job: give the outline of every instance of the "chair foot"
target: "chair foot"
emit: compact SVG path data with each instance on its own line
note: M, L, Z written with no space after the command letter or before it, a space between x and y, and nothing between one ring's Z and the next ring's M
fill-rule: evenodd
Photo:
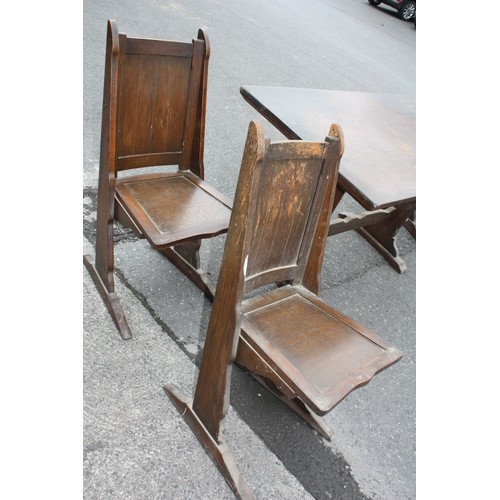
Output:
M233 456L227 444L222 441L218 444L213 438L192 408L192 400L188 398L177 389L171 385L162 387L167 395L191 429L199 441L215 463L238 499L249 500L253 498L247 485L237 466Z
M298 398L293 390L286 383L253 348L247 341L244 336L240 336L237 353L235 361L245 372L249 374L263 386L302 418L314 429L327 439L331 441L333 438L333 433L320 416L316 414L304 403Z
M333 432L320 416L316 415L311 409L298 398L291 399L278 390L274 384L261 376L250 373L253 377L274 395L304 420L314 429L331 442L333 439Z
M178 252L171 247L160 250L160 252L165 256L202 291L209 300L213 301L215 294L215 287L204 271L200 268L196 268L191 264Z
M132 338L131 332L123 310L116 292L109 292L96 269L93 257L87 254L83 256L83 261L97 288L123 340L128 340Z
M284 400L285 403L300 416L314 429L324 437L330 441L333 441L333 433L330 427L325 423L323 419L310 410L308 406L303 403L300 399L296 398L295 400Z

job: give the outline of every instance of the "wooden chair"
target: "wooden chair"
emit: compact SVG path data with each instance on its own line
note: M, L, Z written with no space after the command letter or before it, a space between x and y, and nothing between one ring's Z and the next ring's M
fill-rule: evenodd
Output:
M96 255L95 262L90 255L84 256L84 260L124 340L131 337L130 329L115 291L113 276L114 265L113 226L115 220L134 231L138 237L145 237L154 248L162 253L213 300L214 289L200 267L199 251L200 240L226 232L230 218L232 202L203 181L204 175L203 157L208 63L210 50L208 36L201 28L192 43L133 38L118 33L116 22L108 20L101 139L101 151L98 193ZM177 171L146 170L137 175L124 175L122 171L144 167L155 167L176 164Z
M248 134L214 302L209 323L193 401L171 386L166 386L164 390L217 464L231 487L239 498L251 498L250 493L223 438L221 425L229 405L231 367L234 360L270 389L324 435L331 438L331 432L318 416L327 413L352 390L367 383L376 373L397 361L402 354L355 321L324 303L317 295L333 197L343 145L342 131L338 125L332 125L325 142L285 141L271 143L264 139L263 128L251 121Z

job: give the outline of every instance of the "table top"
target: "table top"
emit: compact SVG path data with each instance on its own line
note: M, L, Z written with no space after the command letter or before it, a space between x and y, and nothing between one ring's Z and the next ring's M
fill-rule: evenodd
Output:
M340 124L344 132L345 150L341 163L338 184L366 208L375 209L416 201L416 109L414 97L405 95L299 88L259 86L243 86L239 91L247 101L289 139L320 141L324 139L332 122Z

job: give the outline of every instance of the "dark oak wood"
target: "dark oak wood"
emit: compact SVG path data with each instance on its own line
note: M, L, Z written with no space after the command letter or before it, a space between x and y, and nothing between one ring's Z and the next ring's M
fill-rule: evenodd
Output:
M367 383L377 373L402 357L400 352L358 323L322 302L317 296L301 285L282 287L261 297L251 299L243 303L243 319L241 335L288 386L293 388L296 396L318 415L325 415L352 390Z
M394 206L387 209L379 209L377 210L364 212L360 214L344 213L340 213L336 219L331 220L329 228L328 236L339 234L346 231L360 228L366 226L379 223L379 222L384 220L392 213L396 210Z
M249 500L253 498L249 489L243 477L240 472L230 449L223 440L219 441L214 440L207 431L203 423L198 417L197 413L193 409L193 404L192 399L188 398L173 386L167 386L163 389L176 408L186 421L201 444L213 460L238 498L245 500Z
M164 255L212 299L215 289L200 266L199 247L202 239L216 236L227 231L233 202L205 182L203 160L208 66L210 50L208 35L200 28L197 38L188 43L174 41L131 38L119 33L115 21L108 21L103 102L97 216L96 258L86 255L84 261L102 295L122 337L127 340L132 335L114 288L114 266L113 225L115 220L132 229L138 237L145 238L153 247ZM176 172L142 173L138 175L123 175L123 170L175 164L178 168Z
M347 148L343 156L332 212L346 193L350 194L367 212L395 206L398 214L374 224L372 218L365 221L370 224L370 229L366 230L358 225L355 229L381 253L393 268L400 272L406 271L406 265L399 255L395 240L396 234L403 225L416 237L416 225L407 218L416 208L415 136L415 102L412 97L400 95L313 89L257 86L244 86L239 90L244 99L288 138L298 140L319 140L327 126L333 121L341 123L346 137ZM339 228L332 228L332 235Z
M402 355L398 350L358 323L325 303L317 296L319 281L344 139L341 127L332 125L324 142L265 140L262 125L251 121L249 128L223 257L193 400L183 396L174 386L166 386L165 390L227 479L237 496L246 497L248 490L239 491L241 476L237 469L221 466L221 462L233 464L232 458L223 459L228 450L224 440L223 422L229 406L231 367L235 361L323 435L331 440L333 433L321 418L353 390L369 382L375 374L397 361ZM287 284L276 288L277 281Z

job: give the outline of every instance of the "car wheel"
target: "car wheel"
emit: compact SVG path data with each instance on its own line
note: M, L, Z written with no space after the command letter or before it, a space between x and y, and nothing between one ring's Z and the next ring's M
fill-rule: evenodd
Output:
M402 6L398 11L398 16L402 19L406 21L411 21L413 18L415 14L416 8L416 2L412 0L405 2Z
M375 5L376 6L380 4L381 2L381 0L368 0L368 1L371 5Z

